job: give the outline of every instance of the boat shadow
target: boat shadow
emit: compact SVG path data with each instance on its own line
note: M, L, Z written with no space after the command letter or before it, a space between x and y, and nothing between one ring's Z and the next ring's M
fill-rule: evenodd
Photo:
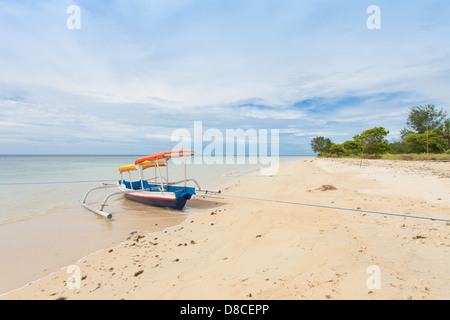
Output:
M226 206L228 204L221 198L213 198L202 196L200 196L193 199L188 200L187 204L183 210L183 213L190 215L210 212L212 210Z

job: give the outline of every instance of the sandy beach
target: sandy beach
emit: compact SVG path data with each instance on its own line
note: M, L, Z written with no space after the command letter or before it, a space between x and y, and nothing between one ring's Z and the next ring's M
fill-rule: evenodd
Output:
M361 168L359 159L329 159L307 158L282 164L277 175L263 176L256 172L238 178L221 187L224 194L192 200L189 206L203 208L205 213L188 216L181 224L153 233L131 232L121 245L103 250L80 260L77 264L4 296L0 299L281 299L450 299L450 273L449 235L450 223L435 219L450 220L450 162L363 160Z

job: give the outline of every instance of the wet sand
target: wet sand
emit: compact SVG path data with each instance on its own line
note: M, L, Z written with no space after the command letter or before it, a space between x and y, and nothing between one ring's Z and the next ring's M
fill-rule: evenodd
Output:
M68 207L64 212L54 211L47 212L40 216L36 216L11 223L0 225L0 250L1 254L0 275L0 294L23 286L31 282L46 276L76 262L81 258L103 249L120 244L128 235L130 231L145 232L155 232L180 223L186 218L186 214L181 214L176 210L160 210L137 203L119 197L111 201L107 209L114 213L114 220L108 220L95 214L84 208L78 203ZM99 203L94 202L96 207L99 207Z

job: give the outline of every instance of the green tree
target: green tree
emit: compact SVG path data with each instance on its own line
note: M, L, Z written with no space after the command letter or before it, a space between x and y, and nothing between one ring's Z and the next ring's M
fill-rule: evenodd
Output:
M403 139L410 133L415 133L419 134L426 133L427 131L436 129L443 126L445 120L448 113L442 108L438 111L434 105L430 104L425 106L416 106L411 109L405 128L401 131L401 135Z
M444 137L444 133L442 128L438 128L430 131L426 133L417 134L413 133L408 134L404 141L410 151L414 153L424 153L428 152L437 153L443 153L447 148L447 142ZM428 151L427 148L427 140L428 142Z
M446 119L444 125L444 139L446 140L447 144L447 150L450 150L450 119Z
M404 140L402 141L398 141L390 143L390 153L395 154L402 154L409 153L410 151L408 146Z
M345 154L344 148L342 144L332 144L329 150L330 153L337 156L341 156Z
M355 142L357 142L360 146L362 153L381 154L385 153L389 151L389 144L385 137L390 133L384 127L376 127L372 129L366 130L359 135L355 135L353 138Z
M358 155L361 151L361 144L353 140L349 140L351 141L345 141L342 145L344 149L346 155Z
M312 149L314 153L318 154L320 157L324 152L328 152L332 144L332 141L328 138L326 138L322 136L317 136L311 140L311 149Z

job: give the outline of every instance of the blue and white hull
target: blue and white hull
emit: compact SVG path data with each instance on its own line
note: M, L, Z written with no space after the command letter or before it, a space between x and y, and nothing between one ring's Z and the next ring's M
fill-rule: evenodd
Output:
M172 208L182 210L187 202L191 197L190 193L183 196L174 198L170 197L162 197L160 194L158 197L150 195L144 193L138 194L128 193L124 196L131 200L145 204L155 206Z
M182 210L185 206L186 202L195 194L195 188L187 187L186 188L182 187L172 186L166 187L166 191L151 191L152 188L157 188L160 186L154 185L149 185L149 189L139 190L134 190L127 188L123 185L119 185L119 190L124 193L125 197L128 199L145 204L154 206L163 207L173 208L178 210Z

